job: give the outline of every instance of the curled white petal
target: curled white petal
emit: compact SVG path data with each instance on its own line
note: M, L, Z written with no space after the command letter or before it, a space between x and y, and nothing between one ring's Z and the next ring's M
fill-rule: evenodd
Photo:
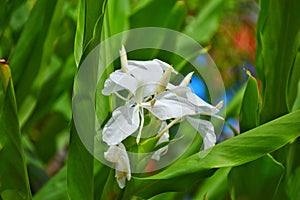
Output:
M207 149L215 145L216 141L216 136L214 130L214 128L211 122L206 120L199 119L191 117L187 117L187 121L197 130L203 139L203 145L204 149Z
M124 188L125 187L126 179L127 178L128 182L131 178L131 172L129 160L127 152L125 146L121 143L119 144L110 146L108 150L105 152L104 153L104 158L110 162L115 163L116 174L115 175L117 181L120 188Z
M109 145L115 145L119 143L136 131L138 127L140 122L139 115L139 110L138 106L132 107L131 107L129 103L125 105L120 107L113 111L112 116L106 125L104 126L102 134L102 140L108 144Z

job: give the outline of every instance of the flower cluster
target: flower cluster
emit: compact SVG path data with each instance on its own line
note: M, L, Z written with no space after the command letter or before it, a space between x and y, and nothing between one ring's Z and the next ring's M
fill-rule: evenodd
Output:
M124 188L126 179L130 180L131 176L130 171L130 164L126 149L122 141L137 131L136 143L139 144L141 138L144 125L144 114L145 108L161 122L161 127L156 136L159 139L157 143L167 142L169 139L169 134L168 130L176 123L186 120L199 132L203 139L204 150L211 147L216 143L216 137L213 125L208 121L194 117L200 115L206 115L220 117L216 115L222 105L222 102L216 106L210 105L194 94L188 86L193 73L189 73L177 87L169 82L172 73L178 74L173 67L166 63L157 59L149 61L139 61L127 60L126 50L123 46L120 52L121 62L121 69L113 72L105 82L102 92L105 95L115 94L126 102L124 105L117 108L113 111L111 118L103 128L102 139L109 147L108 151L104 153L105 160L116 164L116 177L120 188ZM164 146L152 153L152 159L159 160L161 156L167 151L168 146ZM123 90L127 91L127 97L120 95Z

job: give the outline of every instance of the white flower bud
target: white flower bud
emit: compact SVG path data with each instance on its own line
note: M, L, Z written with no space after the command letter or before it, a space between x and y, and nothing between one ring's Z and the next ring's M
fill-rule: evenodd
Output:
M186 88L189 84L194 73L195 72L190 72L189 74L185 76L185 77L180 84L180 86L185 86Z
M128 64L127 56L126 51L124 45L122 45L122 47L120 51L119 52L120 57L121 61L121 70L126 73L128 71L126 67Z
M173 70L173 67L171 66L169 66L165 71L163 75L157 88L156 94L158 94L166 90L166 88L170 80L171 74Z

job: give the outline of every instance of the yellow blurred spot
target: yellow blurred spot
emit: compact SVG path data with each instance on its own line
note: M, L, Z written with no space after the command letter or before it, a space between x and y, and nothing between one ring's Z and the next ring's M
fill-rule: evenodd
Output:
M7 60L2 59L0 60L0 64L1 78L3 87L6 92L6 89L8 85L9 81L11 78L11 72L9 66L6 61Z

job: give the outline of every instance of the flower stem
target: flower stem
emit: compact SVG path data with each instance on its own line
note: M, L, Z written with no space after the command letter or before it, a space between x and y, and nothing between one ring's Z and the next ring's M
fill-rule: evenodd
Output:
M175 124L181 120L181 118L177 118L175 119L166 126L156 137L159 138L168 130Z
M115 95L121 99L125 101L128 101L128 99L127 99L117 92L114 92Z
M142 108L141 106L139 111L141 119L139 131L136 139L136 142L138 145L141 137L142 131L144 124L144 115L143 106Z

